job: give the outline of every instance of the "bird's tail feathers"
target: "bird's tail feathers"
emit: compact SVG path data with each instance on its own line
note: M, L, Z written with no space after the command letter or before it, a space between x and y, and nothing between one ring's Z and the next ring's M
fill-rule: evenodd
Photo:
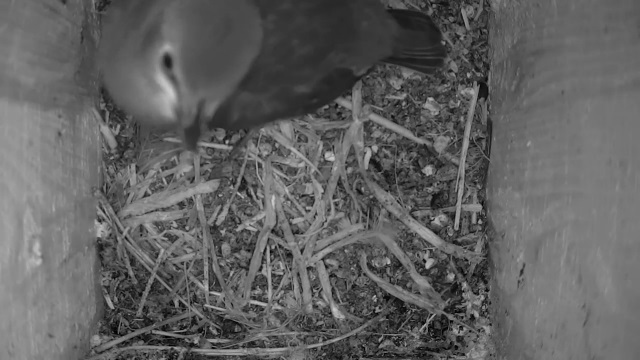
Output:
M383 62L404 67L427 74L435 72L438 68L442 67L447 56L447 51L445 47L442 43L442 34L429 15L420 12L409 10L392 9L388 12L397 22L400 28L396 41L394 49L394 54Z

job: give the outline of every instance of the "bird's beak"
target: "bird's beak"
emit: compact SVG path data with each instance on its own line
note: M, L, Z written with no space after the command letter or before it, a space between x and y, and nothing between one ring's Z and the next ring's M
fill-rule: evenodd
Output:
M179 121L181 128L181 135L184 147L190 151L197 152L197 144L202 134L208 130L208 125L211 118L217 109L219 103L214 101L207 102L203 100L198 102L196 106L190 108L191 110L183 108L178 111Z
M200 137L202 133L201 128L200 119L197 118L192 120L191 125L181 128L181 135L183 144L186 149L193 152L197 152L197 144Z
M196 106L191 106L188 104L182 104L177 110L178 123L180 124L178 131L179 131L183 145L188 151L197 152L197 144L203 132L203 121L202 116L204 105L203 101L193 105Z

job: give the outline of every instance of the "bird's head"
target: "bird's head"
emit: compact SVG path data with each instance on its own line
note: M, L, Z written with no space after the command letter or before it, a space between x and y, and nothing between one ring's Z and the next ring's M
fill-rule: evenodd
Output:
M223 101L229 97L246 74L260 50L262 38L259 12L246 0L119 0L112 5L104 29L99 54L99 64L105 87L113 99L119 106L139 120L161 128L176 127L181 135L186 148L194 150L203 128Z

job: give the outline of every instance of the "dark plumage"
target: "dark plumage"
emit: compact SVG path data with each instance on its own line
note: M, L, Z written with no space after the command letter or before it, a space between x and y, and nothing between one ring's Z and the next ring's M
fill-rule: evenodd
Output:
M440 31L426 14L405 10L386 10L378 0L179 0L120 0L114 3L110 18L105 28L100 57L105 86L114 99L122 108L138 118L158 125L167 124L181 128L187 149L194 149L201 132L207 128L244 129L259 127L270 122L309 113L330 102L347 90L375 63L384 62L402 66L425 73L433 72L443 64L446 54Z

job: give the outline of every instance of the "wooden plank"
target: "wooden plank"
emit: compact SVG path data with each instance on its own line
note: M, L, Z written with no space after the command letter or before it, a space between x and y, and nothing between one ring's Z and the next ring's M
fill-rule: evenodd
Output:
M491 28L493 57L491 86L494 133L489 185L490 210L496 236L492 254L495 265L494 299L497 335L503 357L509 359L633 359L640 355L640 313L636 310L640 300L640 218L637 210L640 205L640 96L640 3L636 0L494 1L496 13Z
M92 229L95 216L95 206L91 188L98 185L99 139L96 123L90 111L98 94L92 56L96 42L93 33L96 21L91 9L92 2L79 0L67 1L23 0L0 2L0 146L2 150L0 165L0 233L3 242L0 251L0 359L78 359L85 353L99 310L100 297L95 239Z

